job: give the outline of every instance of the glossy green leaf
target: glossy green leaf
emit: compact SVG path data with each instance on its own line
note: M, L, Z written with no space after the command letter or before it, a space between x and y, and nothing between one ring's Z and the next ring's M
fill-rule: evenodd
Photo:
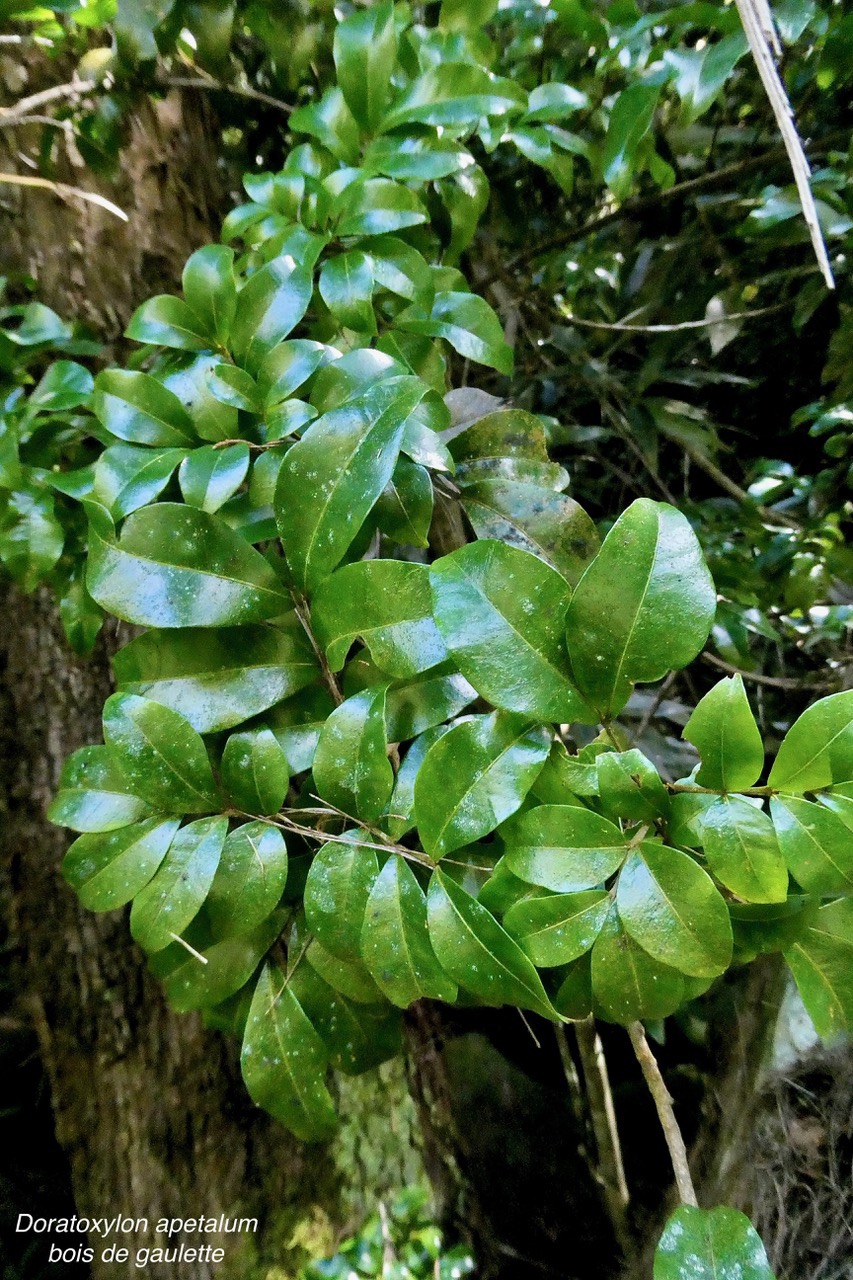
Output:
M180 504L161 503L141 509L129 517L117 543L103 536L95 524L90 525L90 545L86 585L94 601L123 620L155 627L215 627L264 621L283 612L289 603L270 564L241 537L219 518Z
M558 966L573 961L591 948L602 928L610 910L610 895L603 891L594 890L586 892L525 899L512 906L504 917L504 926L535 964L542 967Z
M426 386L415 378L392 378L377 383L341 407L326 414L309 427L300 441L286 454L279 476L275 499L276 515L287 558L298 586L310 592L336 567L394 472L406 419L427 392Z
M576 588L567 615L568 648L577 685L602 715L607 718L623 708L634 682L652 682L688 664L704 645L716 612L716 594L697 539L685 517L669 505L643 498L635 501L617 521Z
M433 563L429 575L436 624L448 649L465 678L493 705L541 720L563 722L592 718L591 714L571 682L564 633L565 616L571 593L564 579L537 557L497 541L477 541Z
M346 165L358 163L360 133L357 123L347 105L342 92L336 85L326 90L318 102L298 108L290 117L290 125L296 132L308 134L318 139L335 157Z
M733 1209L723 1207L705 1209L682 1204L669 1218L657 1247L654 1260L654 1280L775 1280L761 1239L745 1215Z
M529 94L527 111L524 118L526 122L557 123L576 111L585 109L590 105L587 94L575 87L563 83L551 82L536 86Z
M401 1014L384 1002L375 1005L355 1004L327 983L309 964L299 965L292 975L291 982L296 996L324 1043L333 1067L349 1075L359 1075L398 1055L401 1048Z
M263 407L262 399L258 383L249 373L235 365L221 363L211 370L209 377L210 391L218 401L239 410L256 413L260 412Z
M397 773L393 792L388 805L388 815L384 818L385 826L392 838L398 839L414 827L414 789L416 777L427 752L432 745L450 729L450 725L438 724L421 733L411 744Z
M774 796L771 800L771 814L781 852L793 876L804 889L816 895L853 893L853 842L848 828L837 815L821 805L791 796Z
M113 910L124 905L136 896L151 879L162 862L178 829L179 819L166 819L154 817L106 834L85 834L72 843L62 863L62 876L76 891L83 906L90 910L99 911Z
M383 1002L383 996L363 962L360 958L344 960L324 948L314 936L310 942L305 953L305 959L308 965L333 989L357 1004L374 1006Z
M505 374L511 374L513 367L512 349L506 344L499 319L486 301L478 295L461 292L441 292L436 294L429 315L416 305L408 308L397 317L395 325L405 332L446 339L460 354L478 363L492 367Z
M50 364L38 382L29 393L27 404L29 412L44 411L55 413L86 404L94 385L91 373L81 365L73 361L58 360Z
M602 812L609 818L635 821L653 821L668 814L671 801L656 768L641 751L635 748L625 752L601 752L596 761L598 787Z
M257 374L266 355L288 335L305 314L312 296L312 275L310 269L297 264L291 256L285 254L256 271L239 292L234 319L231 328L231 346L237 361L253 374Z
M185 301L200 322L202 331L221 346L227 343L236 309L237 291L234 273L234 250L220 244L211 244L200 248L189 257L183 271L182 280Z
M285 755L274 734L268 728L254 728L230 735L224 747L220 767L222 782L235 806L248 814L268 815L277 813L284 802L289 782L289 769Z
M853 901L842 899L821 907L805 931L785 949L785 958L792 972L804 1003L819 1035L829 1041L842 1034L850 1034L853 1024Z
M116 369L108 369L99 373L95 381L92 403L93 411L105 428L115 437L131 443L180 447L196 444L196 435L191 417L175 393L149 374Z
M75 751L64 763L57 793L47 811L48 821L85 833L107 832L127 826L149 816L151 811L147 803L133 792L121 771L116 765L108 749L102 746L88 746Z
M361 936L369 894L380 870L376 851L357 842L359 832L350 832L347 842L329 842L319 849L311 864L305 886L304 902L307 924L321 945L333 955L343 960L358 960L361 956Z
M131 694L117 693L108 699L103 712L104 737L116 764L135 793L157 808L174 813L196 813L218 808L217 793L204 742L182 715L151 700Z
M498 0L442 0L439 22L439 26L445 31L463 31L469 34L477 34L492 17L498 7Z
M336 229L338 237L377 236L395 232L427 222L428 214L425 206L415 192L405 185L386 178L371 178L353 183L338 198L336 212L338 219Z
M352 114L362 127L371 132L379 125L392 91L391 79L396 65L397 53L396 28L393 3L386 2L356 13L336 26L333 49L338 83Z
M268 917L278 904L285 887L288 867L287 849L281 831L267 823L259 821L246 823L236 828L227 835L206 903L206 909L215 935L220 938L242 933L253 928Z
M175 631L150 630L119 651L112 662L120 689L144 695L181 713L199 733L208 733L232 727L265 710L310 684L317 674L317 664L306 637L292 626L287 630L261 626L209 630L192 628Z
M165 859L154 876L134 898L130 919L131 934L145 950L155 952L163 949L173 942L196 915L205 899L215 876L227 831L227 818L218 816L199 819L181 828L173 838Z
M204 350L211 345L211 340L202 321L184 301L171 295L159 295L144 302L137 308L125 332L125 336L139 342L192 351Z
M295 339L283 342L276 346L263 361L258 376L258 386L266 405L270 406L285 400L299 390L318 369L336 359L338 354L335 349L315 341L303 339Z
M736 791L752 787L756 782L764 766L763 740L749 705L742 678L739 674L721 680L701 699L684 728L683 737L698 749L702 762L696 781L698 785L714 789Z
M383 131L414 123L451 126L476 124L482 116L502 116L525 105L526 95L512 80L497 78L472 63L443 61L425 72L403 91L402 95L386 114L382 124Z
M367 903L361 938L361 955L378 986L393 1004L405 1008L421 997L453 1002L457 994L457 985L439 965L428 935L426 898L414 874L401 856L391 856L372 886Z
M489 716L477 716L456 726L431 747L424 760L415 783L415 816L424 848L436 859L489 833L519 808L549 754L551 734L544 726L531 726L528 719L503 712L496 712Z
M626 856L628 839L615 824L588 809L565 805L546 804L536 807L520 815L505 826L501 833L506 847L506 862L509 869L522 880L562 894L570 894L602 884L619 868Z
M817 790L830 785L853 780L853 690L839 693L820 699L807 709L792 726L782 743L768 780L771 787L798 793Z
M591 952L591 977L595 1008L608 1020L626 1025L637 1020L663 1018L674 1012L684 1000L684 978L682 974L652 958L627 932L616 910L612 909L601 928Z
M204 963L177 943L156 955L152 966L163 982L167 997L173 1008L179 1012L209 1008L219 1004L244 986L280 933L284 922L284 914L279 912L237 935L215 941L210 945L198 949Z
M602 160L604 180L618 200L623 200L630 192L635 176L635 166L639 146L650 130L660 92L660 85L636 82L621 92L616 100L610 116Z
M337 1125L333 1104L323 1079L329 1055L321 1039L302 1009L293 991L280 971L266 966L259 977L246 1025L241 1055L241 1070L249 1093L253 1100L306 1142L330 1138Z
M401 456L398 460L391 478L374 506L374 517L381 532L393 542L425 549L429 546L429 535L434 509L434 494L432 481L427 469ZM403 447L407 444L404 436Z
M386 702L386 721L389 742L404 742L445 721L453 718L478 698L476 692L463 676L453 673L451 663L446 663L412 679L396 682L389 687Z
M701 830L708 866L718 880L739 897L750 902L766 903L783 902L787 897L788 873L785 858L779 846L773 824L769 816L739 795L716 800L701 816Z
M514 1004L534 1011L551 1020L558 1020L558 1016L550 1003L534 966L518 945L488 911L451 879L436 869L431 878L427 900L429 935L439 965L464 989L490 1005Z
M374 278L372 260L364 253L354 250L326 261L321 270L318 285L320 294L339 326L370 335L377 333L372 301Z
M181 463L179 474L180 487L185 501L190 505L210 514L215 513L239 488L246 477L249 465L249 446L244 443L238 443L219 449L212 445L193 450Z
M713 977L724 971L731 961L732 932L726 903L708 875L689 855L650 841L644 841L629 854L619 877L616 900L620 918L627 932L654 959L690 976Z
M177 467L187 455L186 449L166 448L148 448L125 444L111 445L100 456L95 465L93 497L107 509L115 520L122 519L137 509L150 503L163 491Z
M332 712L321 731L314 758L313 773L318 794L348 816L366 821L375 821L385 809L393 788L393 771L387 755L386 729L384 715L386 690L384 686L368 689L349 698Z
M540 485L521 482L511 479L484 479L479 482L465 485L461 500L478 538L497 538L510 545L538 556L558 571L574 587L599 548L598 534L590 517L573 499Z
M343 666L348 652L355 639L360 637L367 646L376 665L392 676L403 678L425 671L443 661L448 655L432 617L428 570L426 566L392 560L371 560L344 566L323 583L315 595L312 608L312 623L317 640L326 651L331 669L338 672Z

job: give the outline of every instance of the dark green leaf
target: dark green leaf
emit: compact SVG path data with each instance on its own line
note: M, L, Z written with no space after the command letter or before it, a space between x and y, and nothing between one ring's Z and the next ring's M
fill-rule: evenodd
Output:
M119 692L108 699L103 712L104 736L117 766L134 792L157 808L174 813L203 812L218 808L217 794L204 742L182 715L149 699Z
M681 973L656 961L627 933L616 910L612 908L592 948L591 963L592 987L596 1008L609 1020L626 1025L636 1020L663 1018L674 1012L684 1000L684 979Z
M202 331L218 344L223 345L227 343L236 308L237 292L234 274L234 251L222 244L212 244L203 247L192 254L184 267L182 281L186 302L201 324Z
M374 276L371 258L359 251L353 250L326 261L321 271L318 285L320 294L339 326L373 336L377 331L372 301L374 286Z
M702 814L701 831L708 866L718 880L741 898L751 902L766 903L784 902L788 887L788 873L784 856L779 846L773 824L769 816L739 795L718 799Z
M428 214L426 208L416 193L406 186L386 178L370 178L363 181L356 181L346 188L338 198L336 208L338 236L344 237L384 235L428 222Z
M77 893L83 906L90 910L105 911L121 907L135 897L151 879L162 862L178 829L179 819L152 818L107 834L89 834L82 836L71 845L62 863L62 875Z
M713 977L724 971L731 961L732 932L726 903L707 874L689 855L650 841L644 841L629 854L619 877L616 900L621 921L632 938L654 959L690 976Z
M253 928L247 928L238 935L215 941L211 945L197 948L204 962L177 943L156 955L152 966L163 982L170 1005L179 1012L208 1008L219 1004L245 985L269 948L280 934L284 920L283 912L263 920Z
M535 964L542 967L557 966L573 961L591 948L603 926L610 909L610 895L603 891L594 890L587 892L525 899L512 906L504 917L504 926Z
M390 480L377 501L374 510L374 517L381 532L393 542L425 549L429 544L429 532L433 516L434 500L432 480L426 468L416 464L405 457L400 457ZM405 451L406 440L404 435L403 447Z
M461 292L437 292L430 313L426 314L415 304L397 316L396 325L405 332L446 339L460 354L478 363L492 367L505 374L511 374L513 367L512 349L506 344L499 319L486 301L478 295Z
M268 917L278 904L285 886L288 866L287 851L282 833L270 824L258 821L244 824L229 833L224 844L219 864L207 898L206 908L214 933L220 938L242 933L253 928Z
M231 328L231 346L236 359L252 374L257 374L265 356L288 335L305 314L312 296L312 275L310 269L297 264L290 255L282 255L258 270L246 283L238 294L235 316Z
M558 1020L558 1016L549 1001L536 970L526 955L486 909L449 878L436 869L431 878L427 902L430 941L440 965L461 986L485 1002L494 1005L511 1004L532 1010L551 1020Z
M230 736L223 751L220 769L223 784L236 807L249 814L267 815L277 813L283 804L288 789L289 771L286 757L274 734L268 728L254 728Z
M330 842L319 849L311 864L305 887L304 901L307 924L321 945L335 957L348 961L358 961L361 956L361 938L368 898L379 871L378 857L374 850L358 843L358 832L350 832L347 842Z
M596 764L602 811L610 818L635 821L653 821L669 813L669 796L655 767L641 751L633 749L625 752L603 752L597 757Z
M386 730L384 716L386 689L384 685L379 688L368 689L348 699L331 713L321 731L314 758L313 768L314 780L320 796L349 816L369 822L377 819L385 808L393 789L393 771L387 756Z
M429 939L425 896L413 873L401 856L391 856L373 884L368 900L361 936L361 954L376 983L391 1002L404 1009L421 997L453 1002L457 994L456 984L439 965Z
M853 905L849 899L842 899L820 908L804 933L785 949L785 958L795 978L800 994L819 1035L829 1041L843 1033L849 1034L853 1026Z
M379 125L392 90L392 76L396 65L397 53L396 28L393 3L386 2L361 11L337 25L334 38L334 55L338 84L354 117L364 129L372 133Z
M166 486L176 468L187 455L186 449L164 448L154 449L123 444L109 446L98 458L95 468L92 496L107 509L115 520L122 519L139 508L152 502Z
M163 949L173 942L196 915L206 897L216 872L228 827L227 818L218 816L199 819L180 829L173 839L165 859L156 874L134 898L130 919L131 934L145 950L155 952Z
M849 829L836 814L819 804L789 796L778 796L771 799L771 814L782 855L793 876L804 889L816 895L853 893L853 844Z
M184 301L171 295L159 295L144 302L135 312L125 332L125 336L139 342L192 351L201 351L210 347L211 341L203 322Z
M636 172L635 165L640 144L650 130L660 92L660 85L636 82L622 91L616 100L610 117L602 159L604 180L618 200L623 200L630 192Z
M182 494L188 504L210 514L215 513L239 488L247 475L249 464L249 446L244 443L237 443L224 448L218 448L212 445L193 450L181 463L179 477Z
M310 965L301 965L293 972L292 985L296 996L326 1046L332 1067L351 1075L359 1075L398 1055L401 1047L401 1018L398 1011L389 1007L387 1003L372 1005L358 1004L355 1008L348 998L329 985Z
M762 738L748 702L742 678L739 674L721 680L701 699L684 728L683 737L697 748L703 761L696 778L696 784L713 789L736 791L752 787L756 782L764 766L764 751Z
M471 63L443 61L425 72L412 83L386 114L382 126L384 132L401 125L416 123L447 126L474 125L484 116L502 116L516 109L523 108L526 100L523 90L512 81L491 76L487 71Z
M93 411L107 430L118 438L132 443L181 447L197 443L192 420L177 396L154 377L146 373L109 369L101 372L95 381L92 403Z
M508 868L521 879L562 894L593 888L608 879L619 867L626 856L628 841L616 825L592 811L572 806L547 804L536 807L512 820L501 832L507 851L505 857Z
M704 1209L682 1204L669 1218L655 1253L654 1266L654 1280L774 1280L761 1239L745 1215L731 1208Z
M70 756L63 767L58 791L47 811L48 821L81 832L97 833L110 831L127 826L149 816L151 811L146 802L132 792L123 774L117 767L108 749L102 746L90 746L79 749Z
M529 484L510 479L484 479L479 482L465 485L461 501L479 538L497 538L513 546L537 555L563 575L571 585L575 586L599 547L598 535L590 517L573 499L537 484Z

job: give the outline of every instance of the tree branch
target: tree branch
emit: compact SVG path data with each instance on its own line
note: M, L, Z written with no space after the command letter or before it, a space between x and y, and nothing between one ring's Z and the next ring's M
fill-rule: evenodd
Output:
M19 100L10 107L0 108L0 121L4 126L13 123L20 117L28 116L39 108L57 100L78 98L97 87L95 81L83 81L75 79L70 82L54 86Z
M627 1029L634 1051L655 1105L669 1152L679 1197L682 1204L699 1207L689 1167L685 1143L674 1113L673 1102L656 1059L648 1043L642 1023L638 1021L629 1025Z

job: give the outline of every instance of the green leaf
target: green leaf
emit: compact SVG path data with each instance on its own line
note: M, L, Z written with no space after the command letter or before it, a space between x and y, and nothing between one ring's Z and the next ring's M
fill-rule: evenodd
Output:
M853 903L848 898L821 907L805 932L786 948L784 955L796 981L800 994L818 1033L824 1040L831 1040L842 1034L849 1034L853 1025Z
M701 699L684 728L683 737L697 748L703 761L695 780L698 785L713 789L737 791L752 787L756 782L764 766L764 750L762 738L747 699L742 677L738 674L721 680Z
M326 651L331 671L341 671L352 643L360 637L367 646L376 665L391 676L405 678L429 669L446 660L447 652L432 617L428 570L426 566L392 560L370 560L344 566L323 583L315 595L312 608L312 623L316 638Z
M506 862L509 869L522 880L564 894L592 888L603 883L619 868L626 856L628 840L616 825L592 811L571 805L540 805L519 816L506 826L501 833L506 847Z
M107 911L123 906L137 895L151 879L162 862L178 829L179 819L166 819L155 817L106 834L85 834L72 843L62 863L62 876L76 891L83 906L92 911Z
M557 123L576 111L586 109L589 105L588 95L571 85L555 82L550 82L536 87L530 92L527 109L524 119L528 123Z
M165 859L156 874L135 897L130 916L131 935L146 951L157 952L171 944L196 915L205 899L215 876L229 824L225 817L217 816L197 820L180 829L174 837Z
M473 158L465 147L448 138L438 138L434 136L398 135L375 138L364 153L363 166L368 172L377 172L385 176L404 181L409 180L425 183L449 176L472 164ZM401 296L413 297L413 292L403 292Z
M331 713L321 731L314 758L313 769L314 780L320 796L349 816L367 821L375 821L385 809L393 788L393 771L387 756L386 730L384 717L386 690L384 686L368 689L348 699Z
M94 385L91 373L81 365L73 361L59 360L50 364L39 381L29 394L27 406L29 412L44 411L55 413L87 404Z
M510 1004L530 1009L553 1021L560 1020L549 1001L535 968L519 946L497 922L490 913L451 879L436 870L431 877L427 901L429 936L438 962L454 981L484 1002L495 1005Z
M771 787L798 793L818 790L829 785L853 780L853 690L830 695L817 701L805 711L791 727L782 743L768 780Z
M398 771L393 792L388 807L389 812L384 821L389 834L395 839L399 839L408 831L414 827L414 788L416 777L427 752L432 745L452 727L445 724L437 724L423 732L412 742Z
M372 302L374 279L371 259L363 252L352 251L326 261L321 271L318 284L320 295L340 327L375 336L377 331Z
M392 76L397 62L397 37L393 3L386 2L356 13L336 26L333 49L338 83L352 115L365 130L372 133L378 127L392 91Z
M217 517L180 504L160 503L135 512L125 523L119 543L106 540L94 524L90 525L90 544L86 586L95 601L125 621L156 627L215 627L263 621L282 613L289 603L271 566L246 540Z
M709 108L721 93L735 65L747 51L748 45L742 32L737 32L701 49L666 49L663 60L676 71L675 86L683 105L682 118L686 124L692 124Z
M122 519L139 508L152 502L165 488L176 468L187 455L186 449L162 448L154 449L123 444L109 446L96 461L92 497L107 509L115 520Z
M317 1141L330 1137L337 1126L333 1103L323 1080L329 1053L280 971L266 966L260 975L247 1020L241 1055L241 1070L248 1091L253 1100L305 1141Z
M57 825L88 833L106 832L127 826L149 816L151 811L145 801L133 793L107 748L102 746L88 746L75 751L66 761L63 767L58 791L47 811L48 820Z
M487 302L477 295L463 292L438 292L428 315L416 304L397 315L395 326L404 332L446 339L460 354L478 363L492 367L507 375L513 372L513 350L506 344L499 319Z
M287 557L297 585L311 593L336 567L393 474L406 420L429 389L417 379L406 377L385 379L310 425L301 440L286 454L279 475L275 499L276 517Z
M274 734L268 728L254 728L230 736L224 748L220 767L223 784L235 806L250 814L267 815L277 813L284 802L289 782L289 769L285 755Z
M361 938L361 954L376 983L393 1004L405 1008L421 997L453 1002L457 994L457 984L446 974L437 961L428 935L426 898L415 876L401 856L391 856L373 884L367 903Z
M10 494L4 503L5 511L0 512L0 556L9 573L26 594L34 591L58 561L63 551L65 535L56 515L53 494L29 491Z
M703 647L717 610L715 590L697 539L685 517L669 505L643 498L635 501L617 521L576 588L567 615L568 646L576 683L605 719L622 709L635 682L652 682L688 664Z
M95 380L92 402L92 410L106 429L114 436L131 443L182 447L196 444L196 435L192 420L177 396L154 377L144 373L108 368L100 373Z
M443 61L422 74L409 85L387 113L382 123L382 132L407 124L417 123L435 126L472 126L485 116L502 116L525 105L526 97L523 90L512 81L495 77L482 68L468 62Z
M236 409L259 414L263 408L263 404L258 385L254 378L244 370L234 365L222 363L211 370L209 377L210 391L217 400Z
M158 809L174 813L203 812L218 808L218 800L212 772L203 740L183 717L174 711L146 698L118 692L107 699L103 714L104 737L116 764L135 793Z
M604 179L616 198L621 201L629 194L635 177L638 152L641 143L650 130L661 89L660 85L636 82L620 93L611 112L602 158Z
M593 890L581 893L524 899L511 907L504 918L504 926L536 965L542 967L558 966L572 961L591 949L610 911L610 895L603 891Z
M198 949L205 963L176 943L155 956L152 967L161 979L169 1002L179 1012L209 1008L221 1003L240 989L251 977L265 954L281 932L285 916L281 913L266 919L252 929L247 929L236 936L217 940L210 945Z
M312 274L310 269L297 264L291 256L283 255L256 271L239 292L231 332L231 345L236 360L254 375L258 373L265 356L288 335L305 314L312 297Z
M718 880L741 898L749 902L770 903L786 901L788 886L788 873L784 856L779 846L773 824L769 816L739 795L718 799L702 814L701 831L708 866Z
M423 847L436 859L486 835L518 809L548 756L552 734L543 726L533 726L523 717L498 711L489 716L474 717L454 727L429 749L415 782L415 813Z
M641 751L636 748L625 752L602 752L596 759L600 805L603 813L609 818L635 821L653 821L669 814L670 799L656 768Z
M816 895L853 893L853 842L848 828L837 815L821 805L790 796L776 796L771 799L771 814L781 852L793 876L806 891Z
M398 1055L401 1048L401 1016L398 1010L390 1008L386 1002L372 1005L359 1004L355 1006L348 998L329 985L310 965L301 965L293 973L291 982L295 995L326 1046L332 1067L351 1075L359 1075Z
M537 557L495 540L477 541L435 562L429 572L436 625L446 645L463 675L481 695L495 706L546 721L566 722L593 717L571 682L564 633L565 616L571 593L563 577Z
M171 295L158 295L141 304L134 313L125 332L125 336L138 342L191 351L206 350L212 344L203 323L184 301Z
M706 1209L682 1205L669 1218L655 1253L654 1264L654 1280L774 1280L761 1239L745 1215L733 1209L724 1207Z
M498 6L498 0L442 0L439 22L439 26L445 31L463 31L471 35L479 33L484 25L492 18Z
M265 822L258 821L243 824L227 834L219 864L206 901L206 908L215 936L222 938L252 929L269 916L279 903L287 879L288 857L284 838L278 829Z
M596 1010L609 1020L625 1025L634 1021L667 1017L680 1006L684 998L684 976L672 968L658 963L626 931L616 910L612 909L604 923L592 948L591 961L591 978Z
M222 367L219 357L211 352L195 355L187 354L170 359L168 371L158 374L163 386L174 394L191 415L192 425L195 436L202 440L217 442L231 439L238 434L238 417L236 409L224 403L214 395L211 385L213 374Z
M319 102L298 108L290 117L290 125L295 132L308 134L318 139L334 156L345 165L357 164L359 156L360 132L357 123L351 113L339 88L335 86L325 92Z
M336 232L339 237L372 236L384 235L428 222L429 218L426 208L417 194L405 185L386 178L370 178L351 183L337 199L334 211L337 221Z
M598 534L590 517L573 499L538 484L531 484L511 479L484 479L476 483L465 483L461 500L478 538L497 538L510 545L538 556L564 576L573 587L599 548Z
M211 244L201 248L191 255L184 268L182 278L184 296L189 307L199 321L203 332L220 346L227 343L235 314L237 301L237 289L234 274L234 250L220 244Z
M148 631L118 652L113 661L118 686L125 691L144 695L182 714L199 733L209 733L232 727L265 710L310 684L317 674L316 660L301 629L280 630L263 626L209 630L190 628L178 631Z
M347 832L347 842L330 842L320 848L312 861L305 886L304 903L307 924L321 945L337 958L347 961L358 961L361 957L361 935L368 900L379 871L379 865L376 851L358 843L359 831Z
M305 958L309 966L333 989L358 1004L374 1005L381 1004L383 999L382 994L361 959L343 960L325 949L314 936L305 953Z
M732 950L732 931L726 903L708 875L689 855L650 841L644 841L629 854L619 877L616 900L620 918L629 935L654 959L692 977L715 977L729 966Z
M265 405L269 407L287 399L300 389L317 370L337 358L337 352L332 348L312 340L296 339L283 342L276 346L263 361L258 374L258 388L264 398Z
M448 662L413 679L396 682L389 687L386 704L386 721L389 742L404 742L445 721L454 718L477 698L476 692L464 677L452 671L452 665Z
M391 478L377 501L374 510L374 517L381 532L388 538L397 543L426 549L429 545L429 532L432 521L434 505L434 495L431 477L427 469L401 456L398 460ZM404 431L403 451L407 443Z
M210 514L215 513L239 488L247 475L249 464L249 444L240 442L221 449L211 445L193 450L181 463L179 474L180 487L185 500L190 505Z

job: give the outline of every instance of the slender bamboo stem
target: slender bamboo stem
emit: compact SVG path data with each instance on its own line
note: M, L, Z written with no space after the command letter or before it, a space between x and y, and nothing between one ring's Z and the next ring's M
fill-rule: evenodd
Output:
M679 1197L682 1204L698 1207L698 1202L690 1171L685 1143L673 1109L673 1102L656 1059L648 1043L642 1023L637 1021L629 1025L627 1029L634 1051L655 1105L669 1152Z

